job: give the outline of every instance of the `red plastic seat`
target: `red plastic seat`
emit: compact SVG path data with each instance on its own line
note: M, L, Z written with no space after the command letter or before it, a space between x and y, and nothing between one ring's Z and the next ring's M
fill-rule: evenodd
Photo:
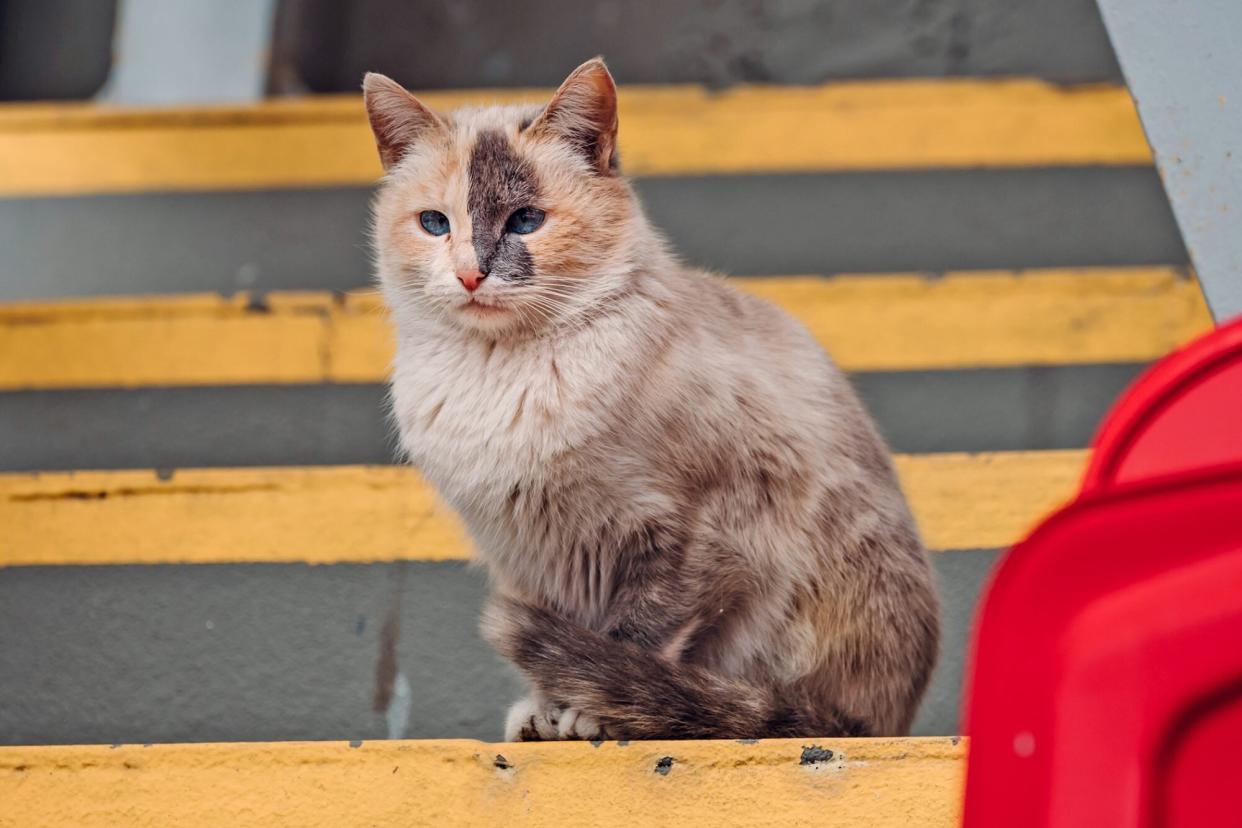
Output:
M964 820L967 826L1168 826L1242 825L1242 726L1242 320L1236 320L1156 364L1122 397L1095 439L1093 457L1078 498L1045 521L1003 558L992 580L977 621L965 710L966 731L971 737Z

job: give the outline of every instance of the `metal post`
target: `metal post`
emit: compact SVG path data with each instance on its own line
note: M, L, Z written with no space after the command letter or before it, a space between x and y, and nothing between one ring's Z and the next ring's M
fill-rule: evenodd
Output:
M1219 321L1242 313L1242 49L1237 45L1242 34L1242 2L1238 0L1099 0L1103 17L1138 110L1181 231L1213 315Z

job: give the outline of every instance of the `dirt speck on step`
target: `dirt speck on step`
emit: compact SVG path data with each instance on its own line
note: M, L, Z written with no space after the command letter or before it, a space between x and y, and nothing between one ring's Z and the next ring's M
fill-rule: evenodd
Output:
M800 765L814 765L823 762L831 761L834 757L834 753L831 749L827 749L814 745L803 747L800 759Z

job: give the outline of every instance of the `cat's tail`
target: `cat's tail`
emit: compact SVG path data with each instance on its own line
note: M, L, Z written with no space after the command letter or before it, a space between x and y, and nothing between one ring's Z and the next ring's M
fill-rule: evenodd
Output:
M750 738L785 736L868 736L865 724L794 695L736 679L719 676L695 665L677 663L628 642L613 640L554 613L508 598L496 598L485 612L482 627L485 638L529 677L546 700L594 717L611 738L642 739L668 738L677 739Z

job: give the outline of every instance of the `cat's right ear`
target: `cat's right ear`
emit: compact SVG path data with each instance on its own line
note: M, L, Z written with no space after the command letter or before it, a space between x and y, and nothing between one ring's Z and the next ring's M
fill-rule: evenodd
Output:
M414 143L435 132L448 129L444 120L393 80L379 73L366 73L363 83L364 99L371 128L375 138L382 166L386 172L391 171Z

